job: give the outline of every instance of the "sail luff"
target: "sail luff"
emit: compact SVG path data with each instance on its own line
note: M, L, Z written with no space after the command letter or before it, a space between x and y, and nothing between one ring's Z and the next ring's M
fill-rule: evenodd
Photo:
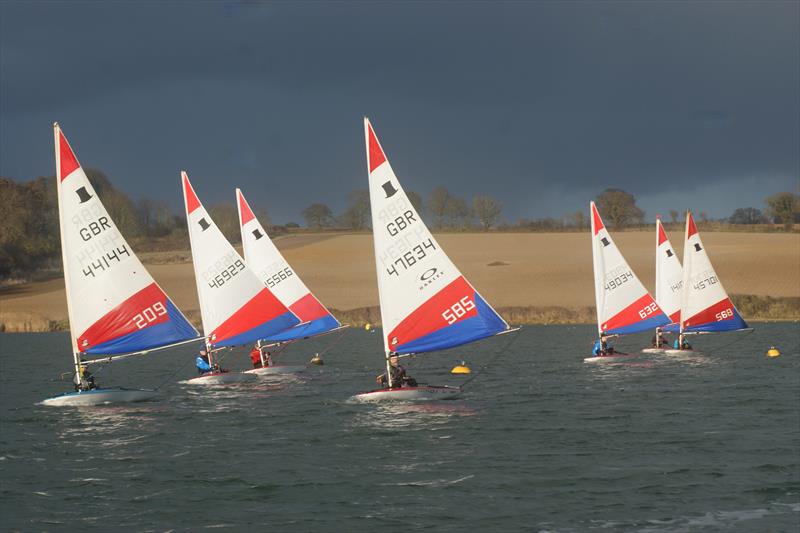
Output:
M388 317L388 312L381 282L381 266L379 263L379 245L375 235L376 229L376 215L375 211L376 202L372 197L372 187L370 187L370 200L372 223L374 257L376 269L376 277L379 300L379 307L381 318L381 328L384 350L387 355L387 379L389 370L388 365L388 354L392 351L389 345L388 338L388 328L386 322L386 317ZM370 154L370 135L372 127L368 118L364 116L365 159L369 176L373 171ZM375 141L382 150L379 140L375 136Z
M61 136L60 125L56 122L54 125L54 140L56 175L57 197L59 213L59 227L61 244L62 260L62 267L65 279L65 290L67 303L68 319L70 326L70 336L72 347L75 370L76 374L80 372L80 352L77 345L77 335L74 328L75 321L74 319L71 292L71 285L69 279L69 269L67 265L67 256L66 241L64 233L64 229L65 225L61 183L62 179L61 172L60 142Z

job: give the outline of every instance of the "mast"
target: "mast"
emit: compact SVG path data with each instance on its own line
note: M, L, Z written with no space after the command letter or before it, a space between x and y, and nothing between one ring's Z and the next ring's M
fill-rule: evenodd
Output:
M661 294L661 277L660 266L661 260L659 256L660 234L659 232L661 225L661 220L660 215L656 215L656 251L655 255L656 259L655 272L655 297L656 301L660 306L663 301L663 297ZM661 328L658 325L655 330L655 348L661 348L660 335Z
M596 207L594 202L590 202L590 214L592 238L593 268L595 287L598 340L602 339L602 316L604 304L604 279L601 279L605 270L603 262L603 255L599 248L599 244L594 236L599 232L598 224L598 220L595 215Z
M61 134L59 123L55 122L53 125L54 131L54 146L55 154L57 195L59 214L59 226L61 243L62 259L62 265L65 281L65 287L68 315L68 320L70 324L70 336L72 347L75 372L80 377L80 372L81 356L77 346L77 340L73 328L74 320L71 300L69 276L69 269L67 266L67 251L65 247L61 180L62 182L60 150Z
M690 210L686 210L686 224L684 238L683 263L683 270L681 294L681 313L679 326L678 349L682 349L684 342L684 323L686 319L686 311L688 304L688 288L691 275L692 265L688 242L689 234L689 227L691 216Z

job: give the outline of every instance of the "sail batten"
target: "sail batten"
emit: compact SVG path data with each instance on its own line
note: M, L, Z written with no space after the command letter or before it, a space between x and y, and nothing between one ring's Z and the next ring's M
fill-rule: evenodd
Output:
M380 142L369 120L365 118L364 128L375 256L383 331L384 348L387 353L423 353L454 347L495 335L509 329L508 325L464 277L441 248L411 203L393 171Z

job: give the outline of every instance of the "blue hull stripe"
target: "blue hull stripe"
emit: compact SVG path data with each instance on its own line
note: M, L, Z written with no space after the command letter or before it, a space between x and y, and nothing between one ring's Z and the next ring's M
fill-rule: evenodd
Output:
M299 319L290 311L289 311L271 320L256 327L224 340L220 342L214 342L213 345L220 347L242 345L252 343L288 329L299 323Z
M166 304L169 319L165 322L146 327L142 329L116 338L94 346L83 352L92 355L110 355L130 353L161 347L198 337L199 333L195 329L183 316L168 298Z
M398 353L419 353L440 350L458 346L497 334L507 329L506 324L497 314L476 292L474 298L478 315L458 322L401 345L394 347L394 351Z
M266 340L273 342L283 342L317 335L331 330L337 328L341 325L331 314L325 316L312 321L306 324L298 325L288 330L269 336Z

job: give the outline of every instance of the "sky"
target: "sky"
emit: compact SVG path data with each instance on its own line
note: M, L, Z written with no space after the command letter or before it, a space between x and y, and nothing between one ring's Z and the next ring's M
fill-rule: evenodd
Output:
M502 201L505 219L560 217L581 209L608 187L632 192L650 220L673 209L703 211L713 218L726 217L737 207L762 207L765 196L782 191L800 192L800 2L224 2L104 2L0 1L0 176L23 181L54 174L52 123L58 120L83 166L101 169L128 195L162 200L182 212L179 171L185 168L204 204L234 203L234 187L241 187L250 203L268 212L275 223L302 222L301 210L312 203L326 203L337 213L346 207L348 191L368 186L362 116L369 116L402 186L424 196L439 184L468 200L481 193Z

